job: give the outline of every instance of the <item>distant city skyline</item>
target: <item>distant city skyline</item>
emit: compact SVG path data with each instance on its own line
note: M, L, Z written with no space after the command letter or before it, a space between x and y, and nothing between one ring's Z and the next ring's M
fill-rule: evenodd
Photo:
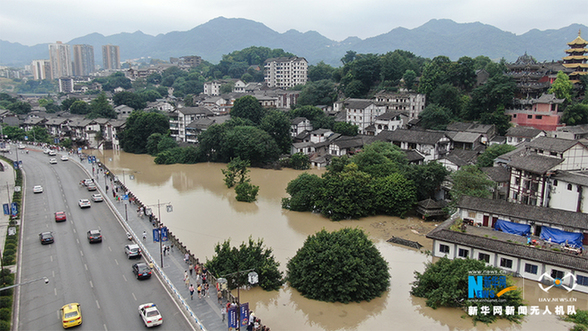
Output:
M259 22L280 33L293 29L302 32L315 31L330 39L341 41L348 37L358 37L364 39L386 33L398 27L412 29L420 26L432 19L450 19L458 23L480 22L519 35L534 29L545 30L562 28L575 23L588 25L588 7L585 0L570 0L563 3L550 0L521 0L517 1L495 0L444 1L430 0L401 1L397 0L376 0L368 1L350 0L343 2L330 0L318 1L300 0L296 2L280 0L266 1L253 0L248 2L229 0L215 2L194 0L140 0L86 2L80 4L64 0L4 0L0 14L0 39L30 46L43 43L67 42L92 33L99 33L106 36L125 32L130 33L138 31L151 35L165 34L174 31L186 31L220 16L228 18L242 18ZM583 36L588 37L588 31L583 31Z

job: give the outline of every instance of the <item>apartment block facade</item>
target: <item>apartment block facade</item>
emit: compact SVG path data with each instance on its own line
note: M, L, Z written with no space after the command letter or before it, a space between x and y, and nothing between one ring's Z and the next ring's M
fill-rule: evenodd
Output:
M51 65L50 60L33 60L31 64L31 70L35 81L36 80L40 80L51 79Z
M119 46L111 45L103 45L102 48L103 65L103 69L107 70L112 69L121 69L120 58L120 51Z
M74 66L73 68L75 76L87 76L94 71L94 50L93 46L89 45L81 44L73 45L73 50Z
M49 52L50 58L51 71L51 75L50 79L57 79L63 77L72 76L73 74L71 56L71 49L70 45L58 41L58 42L48 45Z
M273 88L288 88L293 86L306 84L308 71L308 63L306 59L301 57L280 57L278 58L271 58L266 60L264 64L265 74L265 81L268 87Z

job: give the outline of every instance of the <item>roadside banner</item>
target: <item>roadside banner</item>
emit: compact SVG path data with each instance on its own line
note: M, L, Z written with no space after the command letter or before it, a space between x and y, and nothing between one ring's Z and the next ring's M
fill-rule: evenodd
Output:
M155 242L159 242L159 229L153 229L153 241Z
M15 216L18 214L18 206L16 202L12 202L11 205L11 207L12 215Z
M4 214L6 215L9 215L10 214L9 205L10 204L6 203L4 204L3 205Z

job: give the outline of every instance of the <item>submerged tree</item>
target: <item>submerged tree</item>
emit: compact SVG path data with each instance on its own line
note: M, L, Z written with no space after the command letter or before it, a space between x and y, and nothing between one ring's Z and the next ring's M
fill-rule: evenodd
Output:
M457 307L461 308L476 307L478 313L473 315L474 321L480 321L484 323L494 322L498 317L502 317L514 322L520 323L524 316L518 314L518 307L524 304L520 290L510 290L500 296L500 301L485 299L469 300L468 276L471 271L481 273L486 272L495 276L501 274L501 269L492 266L488 266L485 262L471 259L459 259L449 260L446 256L434 263L427 263L424 273L415 272L415 280L412 284L411 294L418 297L427 298L426 304L434 309L441 307ZM495 291L512 286L514 281L505 275L505 285ZM495 311L492 306L500 306L503 313L499 316L491 312ZM484 314L481 308L485 306L490 307L490 314ZM514 307L514 314L505 313L508 306Z
M242 160L238 157L232 159L227 165L227 169L220 169L225 177L224 181L228 188L230 188L238 184L241 184L247 182L250 180L247 174L251 171L247 168L250 166L250 162L247 160Z
M232 277L227 277L229 289L233 289L247 284L247 273L237 274L235 273L253 268L258 275L259 286L267 291L274 290L278 290L284 282L282 273L279 269L279 263L275 259L271 248L266 248L261 238L255 241L250 237L247 243L243 242L239 247L231 247L230 239L221 244L217 244L214 249L215 253L211 260L207 260L205 265L212 274L217 278L232 274Z
M388 289L390 276L387 263L373 243L362 230L358 229L345 228L334 232L328 232L324 229L316 234L308 236L303 246L287 264L287 281L304 296L310 299L331 302L354 302L369 301L379 296Z

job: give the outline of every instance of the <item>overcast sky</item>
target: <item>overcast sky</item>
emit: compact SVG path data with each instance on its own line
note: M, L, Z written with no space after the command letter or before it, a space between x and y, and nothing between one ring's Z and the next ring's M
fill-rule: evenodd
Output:
M141 31L146 34L153 35L175 31L186 31L220 16L228 18L244 18L259 22L280 33L293 29L303 32L314 30L328 38L340 41L352 35L363 39L385 33L398 27L411 29L422 25L432 19L450 19L460 23L481 22L515 34L522 34L534 28L541 30L558 29L576 23L588 25L588 4L587 0L421 0L246 0L102 0L98 1L78 0L0 0L0 39L30 45L60 41L64 42L96 32L107 36L119 33ZM583 38L588 40L588 31L583 31Z

